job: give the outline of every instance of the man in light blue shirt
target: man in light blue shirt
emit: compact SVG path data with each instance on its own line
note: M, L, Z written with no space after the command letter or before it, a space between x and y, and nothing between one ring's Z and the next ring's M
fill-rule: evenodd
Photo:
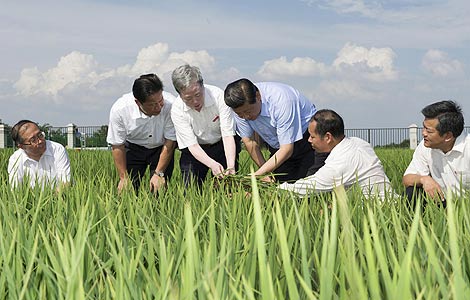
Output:
M316 111L315 106L297 90L285 84L273 82L263 82L254 84L250 80L243 78L229 84L226 88L224 94L225 103L236 113L235 119L237 126L237 130L253 160L260 168L253 174L264 175L269 173L280 174L275 177L279 182L293 181L315 173L323 165L328 153L322 154L315 154L308 141L309 136L308 129L309 121ZM271 156L267 161L263 156L258 143L254 137L255 132L268 144Z

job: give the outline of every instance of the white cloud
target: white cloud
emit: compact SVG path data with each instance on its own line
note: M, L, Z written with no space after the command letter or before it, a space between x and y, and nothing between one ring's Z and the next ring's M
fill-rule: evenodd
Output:
M395 54L391 48L377 48L373 47L369 49L361 46L357 46L353 44L347 43L339 52L333 64L334 67L340 72L351 72L354 77L362 74L364 77L374 81L383 81L396 79L398 75L393 66L393 61Z
M18 93L24 96L29 96L41 93L54 96L53 100L57 102L61 102L65 101L64 97L59 97L59 93L67 91L68 94L75 89L94 89L98 86L100 82L117 77L133 78L145 73L156 73L165 81L169 82L170 75L173 69L181 64L188 63L200 67L202 72L214 77L218 73L224 73L233 74L238 72L233 69L216 71L215 64L215 59L206 50L196 51L186 51L182 53L170 52L167 44L163 43L158 43L142 49L138 53L134 64L120 66L114 69L102 71L92 55L85 54L75 51L61 58L56 66L42 73L35 67L23 69L19 78L14 85Z
M427 51L422 60L422 67L429 72L434 75L443 77L452 75L457 74L463 74L463 66L461 62L455 59L451 59L445 52L438 50L432 49Z
M331 9L337 12L342 14L355 13L365 16L369 17L373 17L377 15L382 10L381 6L374 1L373 3L367 3L362 0L302 0L310 5L318 4L322 8Z
M168 44L162 43L158 43L145 48L140 50L137 56L136 61L132 67L130 73L136 76L137 75L151 72L153 70L164 62L165 62L169 54L167 49L169 49Z
M92 55L83 54L77 51L74 51L69 54L60 58L57 66L43 73L40 72L36 67L23 69L19 80L13 85L22 95L29 96L41 92L55 96L56 96L58 92L70 84L80 83L82 81L90 81L96 74L93 72L97 64L94 60Z
M306 76L323 75L327 73L327 67L322 63L317 62L313 59L308 57L296 57L290 62L288 62L285 56L276 59L265 61L263 65L259 70L257 74L264 78L268 79L272 79L279 78L285 76Z
M343 101L357 101L359 102L365 100L370 101L378 98L375 93L368 90L364 88L357 82L349 80L325 80L320 83L317 89L319 94L323 96L319 98L324 101L329 100L334 100L343 99Z

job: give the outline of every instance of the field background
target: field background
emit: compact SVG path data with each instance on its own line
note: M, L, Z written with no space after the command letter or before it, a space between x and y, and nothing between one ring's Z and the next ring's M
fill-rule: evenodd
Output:
M148 178L144 179L140 194L128 191L119 196L116 190L117 178L110 151L69 151L74 185L62 193L46 190L23 188L12 192L8 185L7 164L13 149L0 150L0 299L368 299L468 299L470 276L470 214L467 196L449 198L447 210L430 203L424 211L409 209L401 196L392 197L383 203L364 200L359 190L354 189L306 198L299 198L245 178L238 183L234 180L220 185L208 180L202 191L182 186L177 166L167 191L156 196L148 192ZM398 195L402 194L401 177L412 156L412 151L407 149L375 149ZM251 163L246 152L241 153L241 174L248 174Z

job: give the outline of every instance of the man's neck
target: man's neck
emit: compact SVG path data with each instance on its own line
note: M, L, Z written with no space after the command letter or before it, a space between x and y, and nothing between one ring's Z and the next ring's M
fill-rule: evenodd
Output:
M456 139L451 140L449 143L444 144L440 149L442 152L446 154L447 153L453 149Z
M31 155L27 154L27 156L31 159L36 160L34 161L39 161L42 156L42 154L38 156L37 155L35 156L36 155Z

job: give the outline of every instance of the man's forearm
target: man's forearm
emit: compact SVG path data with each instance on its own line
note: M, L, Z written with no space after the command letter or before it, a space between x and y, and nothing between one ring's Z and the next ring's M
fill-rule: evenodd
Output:
M243 138L242 140L245 145L246 149L250 155L250 156L255 163L258 167L261 167L266 161L257 142L255 140L248 138Z
M287 160L292 156L293 150L293 144L289 144L285 145L281 145L281 148L264 164L255 172L255 175L263 175L274 171Z
M414 186L421 187L422 185L421 179L423 176L416 174L407 174L406 176L405 174L402 181L404 186L408 187L409 186Z
M163 146L161 151L159 160L156 167L156 171L159 172L165 172L174 155L174 151L176 146L176 142L171 140L165 140L165 142Z
M234 168L235 166L236 149L235 140L233 136L226 136L228 137L223 137L223 143L226 160L228 169Z
M112 154L115 165L120 179L124 179L127 175L126 158L126 150L124 145L113 145L112 148Z

